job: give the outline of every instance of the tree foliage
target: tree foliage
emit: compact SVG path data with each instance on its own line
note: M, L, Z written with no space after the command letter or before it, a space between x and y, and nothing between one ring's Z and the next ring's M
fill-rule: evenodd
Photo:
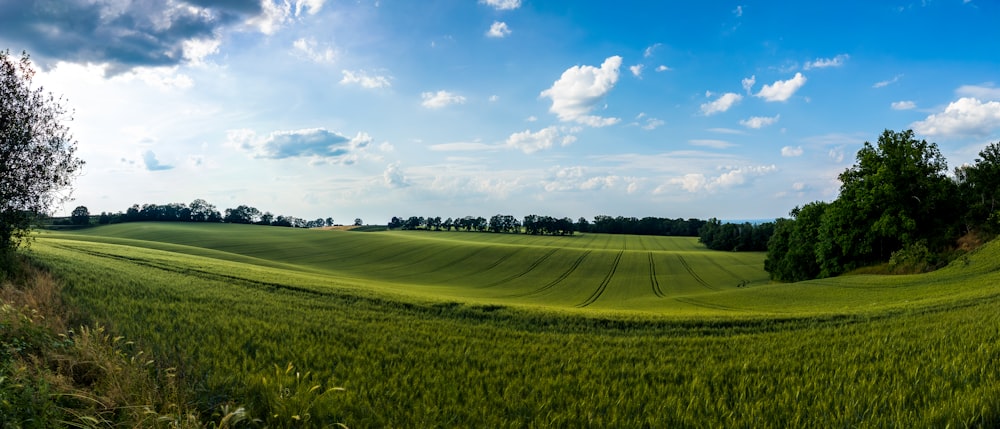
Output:
M857 152L855 164L839 175L841 185L839 197L830 203L817 202L792 210L792 218L779 221L769 245L765 268L777 280L794 281L833 276L861 267L888 262L893 255L905 249L910 249L906 255L927 255L944 250L957 238L958 226L968 206L961 197L960 189L966 189L965 195L975 195L985 207L1000 182L1000 152L994 144L982 153L983 160L977 160L977 166L961 169L956 175L958 182L947 176L948 166L936 144L916 139L911 130L899 132L885 130L874 145L868 142ZM911 249L928 249L918 253Z
M85 162L76 157L76 143L64 122L71 120L68 110L63 105L63 100L32 86L34 72L28 53L23 53L20 59L11 56L9 51L0 51L0 250L14 250L26 241L33 221L37 216L48 213L54 206L68 200L72 182Z

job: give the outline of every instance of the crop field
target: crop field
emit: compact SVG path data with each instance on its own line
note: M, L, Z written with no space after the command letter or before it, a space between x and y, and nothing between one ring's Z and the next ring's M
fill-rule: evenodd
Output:
M115 332L140 342L201 387L210 403L291 362L326 385L345 388L314 414L317 423L341 422L352 427L576 427L1000 426L1000 243L993 243L935 273L906 276L853 276L791 284L771 284L762 268L763 253L710 252L691 238L588 234L566 237L423 231L362 232L305 230L237 225L130 223L77 231L41 233L30 255L64 280L67 299Z

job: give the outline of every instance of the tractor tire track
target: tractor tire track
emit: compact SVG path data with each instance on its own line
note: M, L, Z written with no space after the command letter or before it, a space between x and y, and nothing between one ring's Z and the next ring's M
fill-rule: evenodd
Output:
M510 297L521 297L539 294L548 290L560 283L570 276L582 263L587 256L593 251L591 250L587 250L564 272L554 280L531 292L523 294L510 295Z
M666 297L662 290L656 275L656 271L653 253L649 251L648 256L650 281L653 293L660 298Z
M595 292L583 302L575 306L581 308L591 305L598 300L605 291L608 285L614 276L625 250L621 250L617 255L610 270Z
M682 256L678 254L677 257L682 265L689 274L691 276L700 284L706 288L715 291L719 290L712 286L705 281L692 269L688 263Z
M523 276L527 274L533 270L559 250L558 248L555 248L545 254L528 266L525 270L517 274L512 275L500 280L485 285L485 287L491 287L495 286L514 280Z

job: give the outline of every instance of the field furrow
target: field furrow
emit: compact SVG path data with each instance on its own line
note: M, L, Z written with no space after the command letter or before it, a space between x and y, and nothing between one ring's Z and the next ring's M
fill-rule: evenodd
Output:
M679 254L676 254L677 258L680 262L683 267L694 280L699 284L710 290L719 290L709 284L693 269L685 258Z
M523 294L508 295L511 297L522 297L540 294L550 289L564 281L567 278L575 271L576 271L583 262L592 252L589 250L584 252L569 266L567 270L563 272L553 280L534 290Z
M486 287L490 287L504 284L522 277L534 270L560 249L556 248L546 253L528 266L525 270L510 276L503 278L491 283L487 284Z
M652 252L647 254L648 258L650 283L652 288L653 293L658 297L664 297L664 293L660 287L659 282L657 278L654 258Z
M586 300L576 306L581 308L589 306L598 300L605 291L608 285L613 278L624 253L625 253L625 250L621 250L616 256L611 268L603 280L598 286L596 290Z

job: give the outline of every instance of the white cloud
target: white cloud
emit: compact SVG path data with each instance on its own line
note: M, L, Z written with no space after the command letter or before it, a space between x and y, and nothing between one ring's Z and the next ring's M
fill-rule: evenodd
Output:
M247 24L258 29L261 32L267 35L273 35L285 24L291 22L295 18L301 17L303 11L310 15L314 15L320 11L326 0L296 0L292 1L286 0L279 3L272 1L261 1L262 13L248 20Z
M390 78L385 76L377 75L369 75L365 70L352 71L346 70L342 70L343 77L340 83L345 85L352 84L357 84L365 88L373 89L376 88L382 88L391 86Z
M804 152L801 146L794 147L790 146L784 146L781 150L781 155L784 157L797 157L803 155Z
M640 78L644 67L641 63L636 65L630 66L629 68L633 75Z
M275 131L266 136L259 136L252 130L247 129L231 130L227 132L227 142L229 146L234 147L249 154L255 158L272 159L281 159L303 157L309 157L316 161L350 164L356 160L356 152L363 149L372 143L372 138L366 133L358 133L353 139L322 128L305 129L284 131Z
M806 62L804 66L805 70L833 67L839 67L843 65L848 58L849 60L849 55L845 54L840 54L835 57L822 59L824 58L817 59L811 62Z
M835 163L840 163L844 160L845 156L845 152L843 147L839 147L828 150L828 155Z
M891 103L891 108L894 110L908 110L916 108L915 102L911 101L899 101Z
M782 81L776 81L772 84L763 86L762 88L755 96L762 98L769 102L780 101L786 101L799 89L806 83L806 77L800 73L796 73L794 77L788 80Z
M128 72L114 77L113 80L127 82L136 79L150 86L163 91L168 91L174 89L188 89L194 86L194 82L187 74L179 73L177 65L172 67L138 67L134 68Z
M904 75L896 75L891 79L877 82L873 84L873 88L882 88L895 83L899 81L902 77Z
M1000 102L995 101L983 102L976 98L968 97L963 97L947 106L943 112L931 115L922 121L914 122L911 126L916 132L928 135L955 136L985 136L995 129L1000 128Z
M662 46L662 43L655 43L655 44L648 46L644 51L643 57L647 58L651 57L654 53L654 52L658 47Z
M658 65L655 70L658 72L661 72L673 70L671 68L665 65Z
M689 140L689 144L696 146L709 147L717 149L725 149L736 145L730 142L722 140L714 139L695 139L693 140Z
M742 5L738 5L732 12L737 17L742 17L744 10L743 12L743 7Z
M717 99L711 102L702 104L700 108L703 114L707 116L726 111L741 100L743 99L742 95L734 93L725 93Z
M441 108L453 104L462 104L466 101L465 97L443 90L435 92L426 92L422 93L422 100L423 98L422 106L429 108Z
M502 38L512 33L508 26L505 22L498 21L494 21L489 29L486 33L487 37L498 38Z
M750 76L752 77L742 79L741 82L742 87L747 94L751 94L753 86L755 85L756 81L755 75Z
M780 116L781 115L777 115L773 117L752 117L745 120L740 120L739 123L744 126L750 128L755 129L759 129L765 126L771 125L775 123L779 120Z
M506 141L506 146L520 150L527 154L531 154L540 150L552 148L555 143L559 143L562 146L567 146L575 141L576 137L572 135L564 135L556 126L551 126L535 132L528 130L512 134Z
M480 0L480 3L488 5L498 10L511 10L519 8L521 5L521 0Z
M293 42L293 47L298 53L315 62L320 63L330 63L334 62L337 56L337 52L331 47L319 48L315 38L299 38Z
M642 129L648 131L653 130L665 124L666 123L662 120L654 118L648 118L645 124L641 126Z
M983 100L1000 100L1000 88L996 88L992 82L979 85L963 85L956 90L956 94L961 97L971 97Z
M388 165L387 166L383 173L383 182L387 187L398 188L406 187L410 185L409 181L405 176L399 165L400 165L399 161Z
M622 60L621 56L613 56L607 58L599 68L591 66L574 66L566 70L561 76L549 89L542 91L540 95L552 99L552 105L549 110L557 115L561 121L575 122L596 127L611 125L619 122L619 118L606 118L590 115L591 112L613 88L617 81Z
M692 193L705 192L712 192L721 189L729 188L745 184L749 180L755 177L763 176L777 171L777 167L774 165L763 166L723 167L727 171L715 177L707 177L701 173L689 173L681 177L670 179L668 184L682 187L685 190Z
M198 39L187 40L182 43L183 56L194 64L201 64L203 59L208 56L217 53L221 44L221 39L217 37L216 38Z

